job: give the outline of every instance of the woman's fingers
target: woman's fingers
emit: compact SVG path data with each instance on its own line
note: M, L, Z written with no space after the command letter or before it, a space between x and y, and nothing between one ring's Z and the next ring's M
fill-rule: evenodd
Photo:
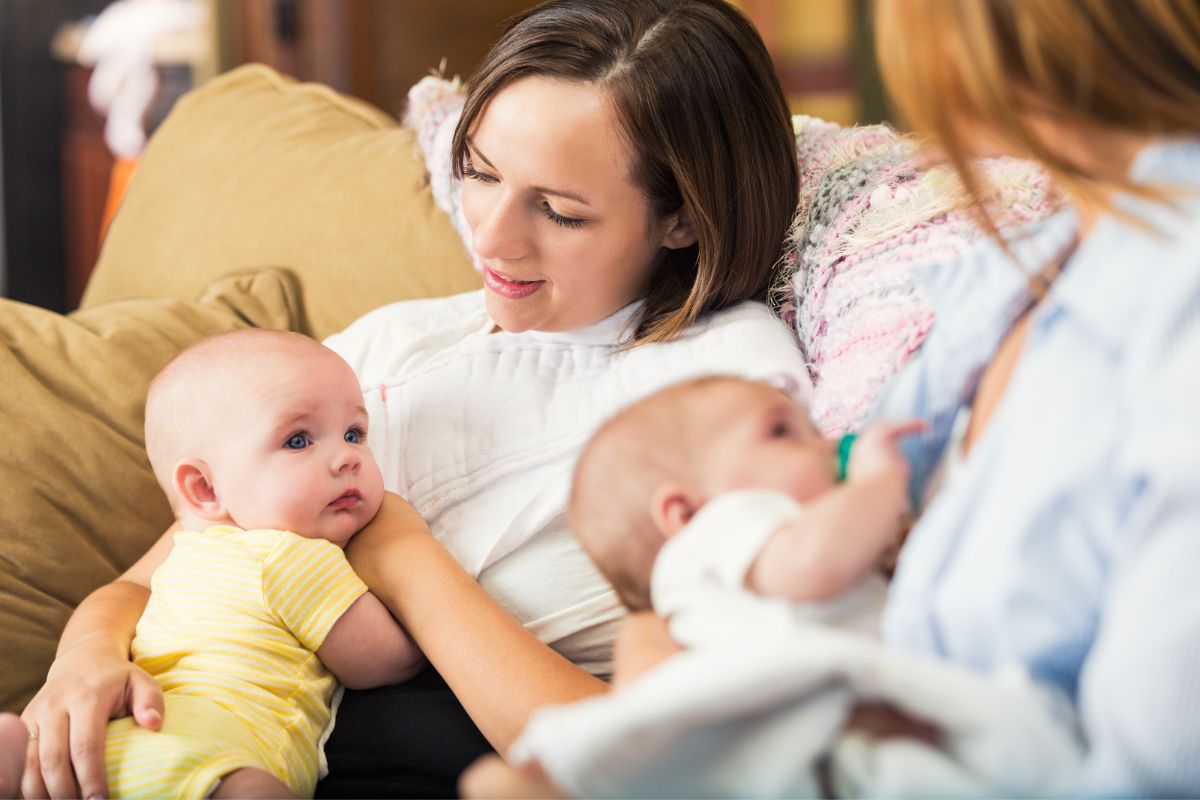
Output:
M70 756L69 729L69 718L65 710L42 714L36 723L38 754L43 782L51 798L70 798L79 796Z
M149 674L136 668L131 674L129 680L129 711L139 726L152 730L160 730L164 717L164 698L161 687Z
M39 749L37 741L30 739L27 744L24 773L21 780L22 796L28 800L40 800L50 797L41 775L40 762L38 757Z
M26 797L102 797L107 795L105 752L106 729L110 719L131 714L139 725L155 731L161 727L164 712L162 689L145 671L123 661L119 668L77 683L61 694L44 687L26 709L22 718L30 730L38 731L38 739L28 751L21 790Z
M74 776L78 781L80 796L87 798L107 797L106 769L104 748L109 709L104 706L93 695L75 705L69 712L69 727L70 755Z

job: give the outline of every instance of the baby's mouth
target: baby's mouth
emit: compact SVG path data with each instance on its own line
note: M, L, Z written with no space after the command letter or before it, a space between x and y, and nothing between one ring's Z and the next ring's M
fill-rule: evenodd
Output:
M361 501L362 497L360 492L355 489L349 489L327 505L334 510L340 510L349 508Z

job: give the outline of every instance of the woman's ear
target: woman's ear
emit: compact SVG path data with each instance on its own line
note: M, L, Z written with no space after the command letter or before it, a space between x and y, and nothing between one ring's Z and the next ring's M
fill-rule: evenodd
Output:
M181 505L181 510L186 510L204 519L221 522L225 517L225 510L212 482L209 467L205 461L197 459L184 459L176 465L173 475L174 489Z
M665 224L662 245L669 249L681 249L692 245L698 242L690 211L685 203L677 211L667 215L664 219Z
M651 516L655 526L665 539L671 538L688 523L703 504L703 499L698 492L691 487L673 481L662 484L651 495Z

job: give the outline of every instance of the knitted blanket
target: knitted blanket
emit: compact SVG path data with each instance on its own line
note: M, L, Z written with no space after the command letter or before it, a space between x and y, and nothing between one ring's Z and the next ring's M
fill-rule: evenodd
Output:
M967 207L967 195L950 168L924 163L915 141L883 125L846 128L811 117L798 116L793 119L801 178L797 210L770 294L771 307L793 327L813 380L812 413L823 433L833 437L862 425L881 389L920 346L934 322L932 312L911 279L917 265L959 258L986 237ZM461 82L430 75L411 89L405 123L414 129L425 159L435 203L449 215L470 251L471 235L461 206L461 182L452 178L450 142L464 100ZM1038 166L1014 158L982 159L978 165L989 210L1002 232L1053 213L1060 203Z
M837 435L861 426L882 387L917 350L934 323L932 312L912 280L912 270L919 265L957 259L987 237L967 205L967 194L950 167L925 164L915 141L883 125L848 128L800 115L793 119L802 179L797 212L771 295L772 306L795 330L815 384L812 413L826 435ZM1053 213L1061 203L1042 170L1030 162L1009 158L982 159L977 165L987 208L1002 233Z

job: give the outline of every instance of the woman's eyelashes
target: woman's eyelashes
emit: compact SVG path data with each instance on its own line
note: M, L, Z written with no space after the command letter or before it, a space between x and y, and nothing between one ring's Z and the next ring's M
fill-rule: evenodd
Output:
M588 220L563 215L557 212L548 202L541 201L541 212L549 221L568 229L577 229L583 226ZM481 171L476 168L471 160L465 160L462 167L462 174L464 179L471 180L490 185L500 183L499 179L493 175Z
M548 219L556 224L569 229L577 229L584 225L587 220L564 216L555 212L553 208L547 203L542 204L543 213Z
M488 184L493 184L499 182L497 178L491 175L481 172L474 167L472 161L467 160L463 162L462 170L462 174L465 179L473 180Z

